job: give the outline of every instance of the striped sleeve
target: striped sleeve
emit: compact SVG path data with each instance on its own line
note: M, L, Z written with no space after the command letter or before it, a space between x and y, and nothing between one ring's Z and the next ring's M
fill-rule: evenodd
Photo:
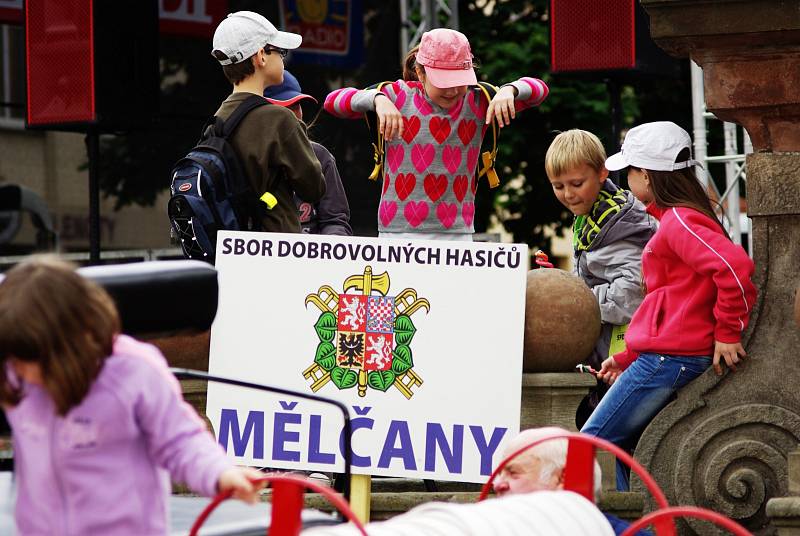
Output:
M516 111L520 111L529 108L540 105L547 97L549 92L549 87L542 80L529 77L523 77L518 80L509 84L517 89L518 93L515 102L515 107Z
M353 109L353 99L360 91L349 87L336 90L327 95L323 106L326 111L334 116L342 118L355 119L360 118L362 112L358 112Z
M748 324L753 308L757 292L751 280L754 270L754 264L742 247L731 242L721 231L718 225L705 215L691 209L674 207L670 209L674 217L667 234L669 245L678 256L698 273L706 275L712 278L717 289L715 304L713 310L716 323L714 336L715 340L726 343L738 343L741 339L741 334Z
M374 111L375 108L374 101L379 89L372 89L360 90L348 87L335 90L327 96L323 105L325 110L336 117L351 119L359 119L364 112ZM408 86L400 80L393 83L384 85L380 91L396 104L398 95L406 90Z

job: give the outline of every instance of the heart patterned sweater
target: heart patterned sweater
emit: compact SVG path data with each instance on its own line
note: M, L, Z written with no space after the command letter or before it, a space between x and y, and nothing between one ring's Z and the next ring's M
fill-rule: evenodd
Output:
M382 195L378 215L378 224L380 233L453 233L470 234L474 232L475 194L477 187L476 169L479 159L482 140L486 132L485 120L488 102L478 87L470 87L463 99L449 109L441 108L428 98L421 83L399 80L380 89L395 105L403 117L404 135L385 144L385 160ZM374 111L374 101L378 90L357 90L353 88L341 88L329 94L324 103L325 110L338 117L358 119L367 111ZM524 77L510 84L517 89L515 108L517 112L540 104L548 95L548 87L541 80Z

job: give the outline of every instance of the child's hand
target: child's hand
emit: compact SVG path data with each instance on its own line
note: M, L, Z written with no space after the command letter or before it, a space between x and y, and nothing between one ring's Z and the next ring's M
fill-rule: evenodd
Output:
M517 90L512 86L504 86L499 89L489 104L486 115L486 124L490 124L492 119L496 118L500 127L510 124L511 119L515 119L515 105L514 100Z
M262 478L265 474L253 468L236 466L225 470L221 474L218 481L217 486L219 492L223 492L232 491L232 497L243 501L252 504L257 502L259 491L265 486L265 482L255 483L252 481Z
M618 377L623 371L616 362L612 356L602 362L600 371L597 372L597 377L601 379L610 385L614 383Z
M374 99L375 109L379 123L379 131L386 141L390 141L396 137L402 136L403 130L403 125L402 116L396 107L387 96L379 92Z
M543 268L554 268L554 266L549 260L548 255L541 250L537 250L534 255L535 261L538 267Z
M746 353L741 343L726 343L719 341L715 341L715 347L712 365L717 375L722 375L722 368L720 364L720 357L723 357L729 368L734 372L736 371L736 364L740 363L742 358L746 357Z

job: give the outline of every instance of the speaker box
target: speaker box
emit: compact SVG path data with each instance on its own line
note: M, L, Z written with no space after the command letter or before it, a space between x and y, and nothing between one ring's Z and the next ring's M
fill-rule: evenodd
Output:
M158 113L159 87L158 20L158 0L26 0L25 7L27 102L27 127L79 131L117 131L149 126Z
M677 76L680 72L680 63L655 45L650 36L648 16L637 0L551 0L550 7L551 35L551 71L560 73L601 72L623 74L641 73Z

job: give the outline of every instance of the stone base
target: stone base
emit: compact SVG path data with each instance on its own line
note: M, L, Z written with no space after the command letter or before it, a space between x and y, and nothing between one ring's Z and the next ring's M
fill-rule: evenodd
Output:
M431 502L472 503L476 502L480 493L476 491L442 491L438 492L372 492L371 497L370 521L376 521L385 520L404 513L421 504ZM641 517L644 502L642 494L629 492L610 492L604 494L599 504L599 508L603 511L629 521L634 521ZM306 494L305 499L305 507L328 512L332 512L333 508L324 497L318 494Z
M775 527L777 536L800 536L800 497L782 497L770 499L767 503L766 512L770 518L772 527Z
M574 372L566 373L524 373L522 379L522 401L520 429L545 426L559 426L571 431L577 431L575 424L575 413L581 401L596 384L596 380L593 375Z

